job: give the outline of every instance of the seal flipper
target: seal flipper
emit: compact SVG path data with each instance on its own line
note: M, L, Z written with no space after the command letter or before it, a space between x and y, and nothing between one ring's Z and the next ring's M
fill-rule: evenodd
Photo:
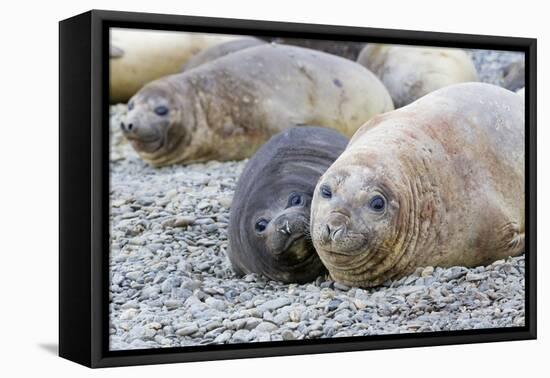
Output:
M520 231L519 224L515 222L511 222L504 225L499 231L500 235L502 235L502 246L498 246L505 250L509 250L511 256L519 255L525 251L525 233Z

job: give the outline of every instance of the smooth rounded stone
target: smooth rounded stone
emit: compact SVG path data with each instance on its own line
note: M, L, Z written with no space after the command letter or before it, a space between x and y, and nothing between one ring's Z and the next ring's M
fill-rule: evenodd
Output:
M193 323L192 323L176 330L176 335L181 336L188 336L193 334L199 331L199 329L197 325Z
M251 317L244 319L245 322L243 327L248 330L251 330L256 328L256 327L262 323L262 320L258 318L254 317Z
M134 271L126 273L125 277L130 280L137 281L142 278L143 273L138 271Z
M120 320L131 320L135 318L139 313L139 310L138 310L134 308L130 308L122 312L119 317Z
M273 332L278 329L278 326L277 325L270 322L261 322L261 323L257 325L254 329L257 332Z
M479 281L484 279L488 276L486 274L480 273L473 273L469 272L471 273L466 274L466 281Z
M250 331L245 329L241 329L237 331L231 336L231 340L236 343L244 343L249 341Z
M279 298L278 298L265 302L257 307L258 311L263 312L268 311L272 311L284 306L288 305L292 302L287 298L283 297Z
M179 308L183 306L183 301L175 299L169 299L165 301L164 302L164 307L165 305L167 309L174 309Z
M293 331L287 329L287 330L282 331L281 335L283 339L284 340L288 341L292 340L296 340L296 337Z
M326 311L330 312L336 310L343 301L340 299L332 299L327 305L325 308Z
M214 297L209 297L205 299L205 304L214 309L221 311L225 310L227 306L225 302L221 300L213 298Z
M173 223L173 227L186 227L194 224L196 220L196 218L192 216L179 216L174 219Z
M282 312L273 317L273 320L276 324L281 325L282 325L290 321L290 315L288 311L284 311L286 312Z
M162 293L166 294L171 293L173 289L179 287L181 284L181 279L175 277L173 278L169 278L164 281L161 286L161 289Z
M221 334L214 339L214 343L217 344L223 344L227 342L231 339L232 336L232 332L228 330L227 330Z
M129 300L120 306L120 308L124 310L129 309L139 309L139 303L135 300Z
M421 277L426 277L431 276L434 272L434 267L432 266L427 266L420 272Z

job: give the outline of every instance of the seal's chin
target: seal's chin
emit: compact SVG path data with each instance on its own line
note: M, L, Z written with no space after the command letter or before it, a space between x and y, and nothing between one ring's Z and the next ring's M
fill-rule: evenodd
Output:
M148 153L154 153L162 148L164 144L164 138L161 136L152 136L146 138L126 137L130 142L135 150L138 151Z
M304 262L314 254L312 245L307 239L305 234L301 233L295 233L288 237L284 244L280 247L271 248L271 253L278 262L285 265L293 266Z

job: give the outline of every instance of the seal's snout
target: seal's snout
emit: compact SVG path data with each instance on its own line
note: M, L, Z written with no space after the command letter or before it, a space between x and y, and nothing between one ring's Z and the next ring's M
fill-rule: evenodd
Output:
M276 226L277 232L281 233L285 235L290 236L292 233L291 225L290 224L288 218L284 217L280 217L278 218Z
M339 213L332 213L329 217L325 225L322 230L321 235L322 240L326 243L331 241L336 242L340 241L345 238L348 230L348 225L349 219L346 215Z
M127 123L121 122L120 126L122 131L125 133L130 132L134 129L134 124L130 122L131 123Z

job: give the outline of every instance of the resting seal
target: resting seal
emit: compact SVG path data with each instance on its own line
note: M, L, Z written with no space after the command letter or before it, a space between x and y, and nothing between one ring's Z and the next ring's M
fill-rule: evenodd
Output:
M505 69L503 75L503 87L504 87L512 91L517 91L525 87L525 63L524 58L508 65Z
M321 259L335 280L351 286L371 287L407 274L422 266L477 266L524 252L525 213L524 160L524 104L520 96L508 90L488 84L466 83L440 89L399 110L374 118L356 133L344 152L319 180L312 202L311 228L313 243Z
M268 43L255 37L244 37L238 39L215 45L200 52L189 59L182 67L182 71L186 71L232 53L256 46Z
M127 29L113 28L110 32L110 103L125 102L144 85L151 81L170 74L177 73L182 65L195 54L206 48L234 39L236 37L209 34Z
M250 48L230 54L185 72L160 79L148 84L131 99L126 118L121 124L122 130L142 158L154 166L182 163L202 162L210 160L237 160L249 157L273 135L285 129L299 125L317 125L335 129L350 137L362 124L373 116L393 109L391 98L381 82L370 71L354 62L321 52L297 47L269 44Z
M376 44L368 44L361 52L357 61L375 73L382 81L390 93L396 108L402 107L431 92L449 85L463 82L478 81L476 70L469 56L462 49Z
M314 249L309 236L309 223L311 198L318 179L346 147L347 139L336 131L317 127L295 127L277 134L264 144L248 162L239 180L232 203L228 233L230 244L228 255L236 274L260 273L272 279L284 282L304 282L311 281L326 271Z

